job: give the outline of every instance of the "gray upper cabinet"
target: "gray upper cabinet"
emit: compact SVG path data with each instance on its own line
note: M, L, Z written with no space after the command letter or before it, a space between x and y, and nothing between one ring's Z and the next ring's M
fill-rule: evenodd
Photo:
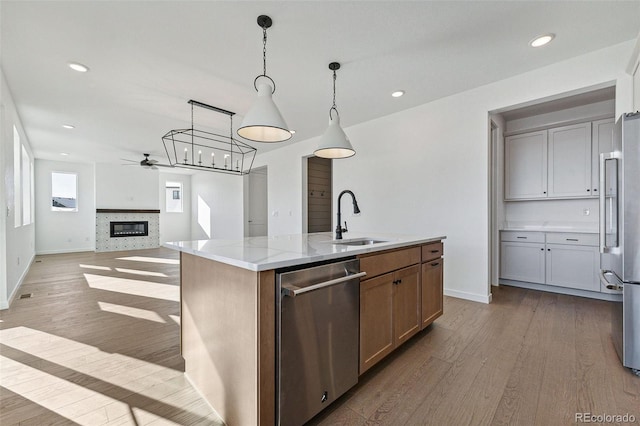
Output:
M611 119L588 122L509 136L505 138L505 191L504 200L519 200L585 198L598 196L598 169L599 153L610 152L612 148L612 131L615 120Z
M505 199L526 199L546 197L547 187L547 130L506 137L505 142Z
M609 119L594 121L592 125L592 195L599 195L599 154L611 152L613 151L613 136L614 118Z
M592 160L591 139L591 123L583 123L579 124L555 128L548 130L548 197L558 198L591 196L591 164Z

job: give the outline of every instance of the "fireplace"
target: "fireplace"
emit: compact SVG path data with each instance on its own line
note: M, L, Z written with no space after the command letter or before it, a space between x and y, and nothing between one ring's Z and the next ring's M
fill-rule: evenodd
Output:
M160 246L159 231L159 220L160 210L138 209L96 209L96 252L132 250L156 248Z
M126 237L149 236L148 228L149 230L148 221L110 221L110 238Z

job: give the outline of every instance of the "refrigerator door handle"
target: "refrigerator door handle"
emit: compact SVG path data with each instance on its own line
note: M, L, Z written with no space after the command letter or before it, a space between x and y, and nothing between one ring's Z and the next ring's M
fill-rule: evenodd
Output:
M615 275L612 271L605 270L601 270L600 273L600 280L601 282L607 289L612 290L622 291L623 289L623 283L619 281ZM609 275L613 277L614 281L618 281L616 283L612 283L607 279L607 275Z
M600 253L608 253L611 247L607 246L606 236L606 227L607 223L606 210L606 200L607 192L606 183L607 185L605 164L607 160L615 159L616 161L621 157L619 152L611 152L609 153L601 153L599 156L599 184L600 188L599 195L599 239Z

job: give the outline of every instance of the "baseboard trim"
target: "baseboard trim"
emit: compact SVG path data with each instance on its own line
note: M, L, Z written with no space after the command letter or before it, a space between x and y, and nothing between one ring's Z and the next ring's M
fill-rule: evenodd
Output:
M93 248L74 248L76 249L71 248L71 249L49 250L42 250L37 252L36 254L39 255L60 254L72 253L89 252L93 252L96 250Z
M16 286L6 302L4 300L0 305L0 310L4 310L9 308L15 299L21 286L35 259L36 254L34 253L29 261L29 265L25 269L20 277Z
M548 285L502 279L501 279L499 284L515 287L561 294L583 297L600 300L611 301L621 301L622 295L618 294L613 294L593 292L589 291Z
M492 298L492 294L484 295L473 293L466 292L444 288L444 295L457 298L478 302L487 304L491 303Z

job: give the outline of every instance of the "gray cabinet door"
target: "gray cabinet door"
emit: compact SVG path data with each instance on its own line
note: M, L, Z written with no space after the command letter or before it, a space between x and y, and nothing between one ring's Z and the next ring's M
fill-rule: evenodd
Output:
M505 200L543 198L547 197L547 131L542 131L505 137Z
M546 259L546 284L591 291L600 291L600 285L598 277L599 261L599 254L598 247L573 245L547 244Z
M580 124L549 129L548 140L548 196L557 198L568 197L584 197L591 196L592 179L591 172L592 153L591 146L591 123L582 123Z
M545 284L545 243L539 243L501 242L501 247L500 278L527 282Z

